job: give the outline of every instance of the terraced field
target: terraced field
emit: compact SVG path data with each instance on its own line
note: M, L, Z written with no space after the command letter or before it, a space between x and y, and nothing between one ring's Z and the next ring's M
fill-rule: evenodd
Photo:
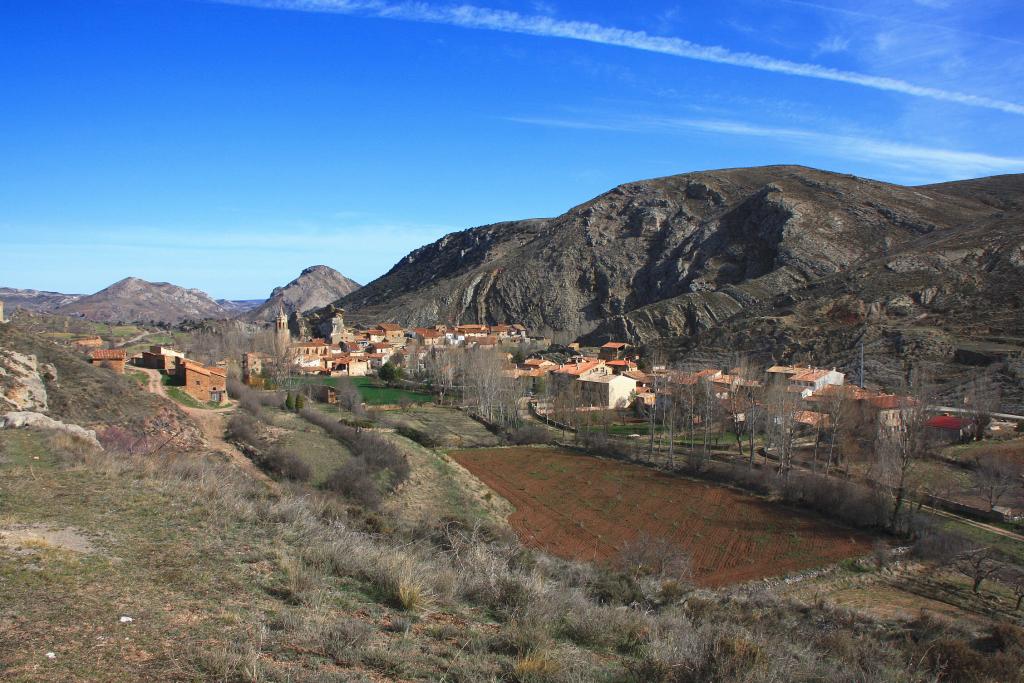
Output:
M821 566L868 552L872 539L808 514L784 508L764 500L720 486L672 476L642 466L591 457L553 448L518 447L451 451L449 455L516 507L509 520L524 544L568 558L602 562L614 560L625 543L642 533L674 542L691 554L695 582L705 586L719 586Z

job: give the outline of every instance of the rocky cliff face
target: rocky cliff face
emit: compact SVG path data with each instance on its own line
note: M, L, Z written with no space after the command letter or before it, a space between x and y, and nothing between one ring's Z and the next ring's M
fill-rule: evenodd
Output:
M1021 290L1024 283L1024 175L1008 176L922 187L905 187L805 168L782 166L693 173L622 185L556 218L496 224L455 233L409 254L385 275L340 302L352 318L406 323L520 321L559 340L603 341L612 338L681 350L704 344L753 349L781 357L811 351L810 340L836 337L826 346L836 353L854 343L868 325L914 336L918 327L943 335L952 355L971 336L967 326L981 322L996 345L1024 335Z
M909 256L927 253L936 240L969 230L983 232L1002 216L1021 215L1020 205L995 205L980 198L978 187L992 187L992 182L909 188L798 167L768 167L687 174L621 186L554 219L521 221L481 227L450 235L409 254L387 274L341 301L351 314L406 323L522 321L532 328L569 338L593 333L628 337L635 341L690 333L746 312L772 308L774 298L878 259L892 258L894 269L916 268ZM991 191L994 196L1020 195L1024 182L1016 176Z
M282 308L286 314L301 313L326 306L359 289L360 285L332 268L324 265L316 265L305 269L297 278L285 285L274 289L267 300L254 310L245 315L246 319L266 321L274 318Z
M155 322L176 323L186 320L218 319L230 317L229 312L204 292L196 289L187 289L168 283L152 283L130 276L94 294L80 298L72 303L56 308L53 312L63 315L75 315L102 322Z

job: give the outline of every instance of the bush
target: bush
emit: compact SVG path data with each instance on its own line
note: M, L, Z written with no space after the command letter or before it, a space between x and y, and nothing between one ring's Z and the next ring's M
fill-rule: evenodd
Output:
M227 434L230 439L244 443L251 446L256 446L260 444L262 440L259 434L259 423L254 417L246 413L236 412L231 418L228 423L227 430Z
M343 465L332 472L324 483L324 487L329 490L338 493L363 506L375 510L379 508L382 501L382 497L377 483L374 479L366 462L357 458L352 458Z
M554 436L545 428L539 425L533 424L527 424L509 433L508 440L513 444L519 445L536 444L550 444L554 442Z
M274 446L266 455L262 456L257 464L273 475L293 481L307 482L312 477L312 471L309 465L298 456L279 446Z
M379 434L355 428L342 423L321 412L310 409L304 409L299 413L303 418L325 430L329 435L343 443L352 452L353 458L362 461L369 475L374 475L383 470L387 470L389 474L386 483L387 489L392 490L407 479L410 473L410 467L406 457L397 446Z

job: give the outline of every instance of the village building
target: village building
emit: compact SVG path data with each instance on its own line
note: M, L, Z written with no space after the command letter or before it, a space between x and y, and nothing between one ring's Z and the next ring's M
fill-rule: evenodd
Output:
M378 328L371 328L363 332L357 340L359 342L365 342L364 345L375 343L381 343L387 340L387 335L385 330Z
M577 379L595 374L603 375L611 373L604 368L604 361L596 358L581 356L576 356L552 371L551 376L557 390L564 389Z
M279 309L278 314L275 320L275 340L277 348L282 352L287 349L291 339L291 334L288 325L288 320L283 309Z
M184 354L168 347L160 345L151 345L148 351L142 351L141 358L138 362L141 367L155 369L165 371L172 371L175 367L176 359L184 358Z
M830 370L803 366L773 365L766 370L766 377L768 385L775 385L784 382L796 393L800 393L804 399L830 385L843 385L845 381L845 374L834 369Z
M392 344L385 342L379 342L381 343L370 344L366 350L370 355L379 355L384 363L388 362L394 354L396 350Z
M101 337L93 335L94 336L89 336L79 337L71 340L71 345L81 350L99 348L103 346L104 342Z
M226 371L220 368L204 366L204 365L186 358L176 358L176 374L181 387L188 394L200 402L211 403L221 403L227 400L226 381Z
M331 345L322 339L315 339L308 341L292 343L289 347L289 352L292 357L297 358L320 357L325 357L330 355Z
M336 359L332 359L330 374L332 376L338 376L361 377L369 374L369 361L365 358L357 358L350 355L346 355Z
M413 329L414 339L423 346L430 347L438 345L444 342L445 336L443 332L439 330L431 328L424 328L420 327Z
M636 392L637 384L636 380L621 374L609 374L592 373L577 380L581 387L580 397L582 405L612 409L626 408L632 401Z
M530 372L536 371L542 374L547 374L559 366L552 361L541 358L527 358L519 366L519 370Z
M638 368L638 366L636 362L630 360L620 359L606 361L606 366L610 368L616 374L625 374Z
M127 352L123 349L96 349L90 352L90 363L95 366L111 370L118 374L124 374L127 357Z
M458 325L455 331L458 335L463 337L468 340L487 336L489 332L488 327L489 326L477 324Z
M368 338L371 343L386 342L399 345L404 344L405 334L404 328L400 325L393 323L387 323L383 322L368 330L366 333L374 338Z
M599 358L608 361L623 359L626 351L629 347L628 343L622 342L610 341L601 346L599 350Z
M937 415L927 420L926 425L929 431L929 438L941 443L964 443L970 440L974 433L974 425L973 421L950 415Z
M265 367L271 363L272 359L268 354L257 352L248 352L243 354L241 363L242 381L247 384L252 384L256 378L263 375Z

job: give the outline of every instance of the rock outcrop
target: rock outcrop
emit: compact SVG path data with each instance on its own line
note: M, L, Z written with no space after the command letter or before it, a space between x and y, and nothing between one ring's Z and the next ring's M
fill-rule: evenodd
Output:
M44 412L48 410L48 400L46 382L55 382L57 378L56 368L51 364L46 363L40 364L34 354L23 354L13 350L0 348L0 408L17 411L40 411Z
M303 313L326 306L358 290L360 285L332 268L324 265L317 265L304 269L298 277L284 286L275 288L264 303L244 316L247 320L272 321L282 308L286 314Z
M87 442L98 449L102 449L94 430L86 429L78 425L65 423L47 416L41 413L24 411L20 412L13 411L5 414L0 418L0 429L32 428L63 432Z

